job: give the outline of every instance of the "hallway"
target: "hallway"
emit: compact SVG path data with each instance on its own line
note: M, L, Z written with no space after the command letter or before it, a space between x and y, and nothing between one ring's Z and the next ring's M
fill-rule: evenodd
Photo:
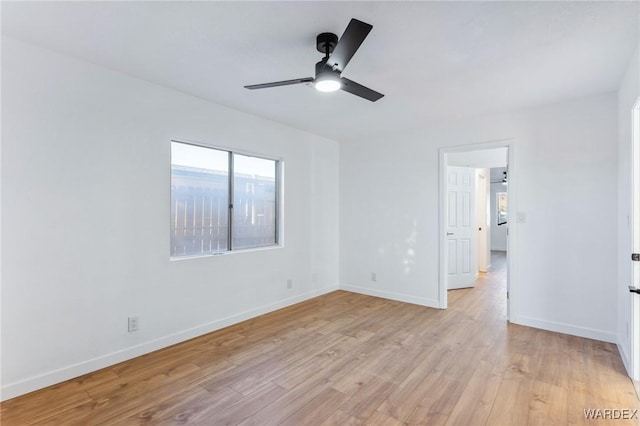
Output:
M473 306L474 309L483 308L486 312L483 314L489 314L492 318L494 313L497 319L504 319L505 322L507 317L506 312L506 276L507 272L506 267L506 251L491 250L491 265L488 272L484 273L480 272L473 288L456 289L448 291L448 305L449 309L460 310L468 310ZM478 294L482 292L482 297ZM475 296L478 300L473 300Z

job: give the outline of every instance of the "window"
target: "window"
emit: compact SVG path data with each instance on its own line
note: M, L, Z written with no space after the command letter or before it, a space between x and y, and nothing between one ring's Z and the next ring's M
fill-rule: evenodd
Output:
M229 151L173 141L171 147L171 257L208 255L234 250L273 246L278 244L278 161L270 159L244 155Z

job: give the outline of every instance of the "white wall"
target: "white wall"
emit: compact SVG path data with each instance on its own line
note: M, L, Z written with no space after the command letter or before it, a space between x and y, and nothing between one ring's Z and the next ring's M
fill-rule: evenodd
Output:
M490 183L490 196L489 200L491 212L490 222L491 224L490 230L491 234L491 250L507 251L507 228L508 224L498 226L497 217L497 193L507 191L507 186L500 183ZM511 207L507 203L507 208Z
M2 398L7 398L117 362L337 288L338 282L338 148L335 142L217 105L4 37L2 41L2 222ZM284 248L178 261L169 261L170 139L185 138L285 159ZM140 315L140 331L127 333L127 315ZM294 279L294 289L285 288L288 278Z
M513 139L514 160L509 166L518 202L509 209L527 213L527 223L515 224L517 237L514 282L517 287L511 318L513 322L615 342L616 326L615 273L616 225L614 221L617 192L616 94L610 93L516 112L473 119L426 129L409 129L405 132L385 135L365 141L340 145L340 248L341 252L340 281L343 288L437 307L439 262L438 239L438 148L490 141ZM377 282L370 281L371 271L377 272Z
M631 121L631 111L634 104L640 95L640 46L631 58L627 69L618 91L618 189L617 193L618 197L617 232L618 239L617 252L617 278L616 282L617 308L617 341L623 359L629 371L630 366L631 346L630 334L631 324L631 295L628 290L628 286L632 283L630 254L632 250L630 219L632 213L631 200L631 181L632 177L631 152L632 142Z

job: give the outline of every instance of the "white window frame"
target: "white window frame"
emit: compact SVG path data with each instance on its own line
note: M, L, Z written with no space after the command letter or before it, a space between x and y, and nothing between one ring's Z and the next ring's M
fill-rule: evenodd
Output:
M179 260L223 255L227 254L267 250L283 247L282 204L283 179L284 173L284 162L283 158L270 156L262 154L234 149L227 147L192 141L181 139L171 139L170 146L174 143L178 143L203 148L226 152L229 159L228 182L228 218L227 249L215 252L184 255L177 256L170 253L170 260ZM233 248L233 204L234 190L233 155L235 154L267 160L275 162L275 226L274 244L236 249ZM171 179L172 174L171 169L173 162L170 153L169 170L169 181L170 199L172 194ZM171 247L171 235L169 239L169 241Z

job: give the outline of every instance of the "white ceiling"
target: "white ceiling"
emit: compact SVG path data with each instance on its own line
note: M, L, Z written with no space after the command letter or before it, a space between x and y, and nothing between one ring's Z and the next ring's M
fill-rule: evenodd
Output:
M206 99L340 141L356 140L374 135L389 135L443 121L548 103L615 90L639 39L640 17L639 2L472 2L2 2L2 33ZM373 25L373 30L342 75L387 95L374 104L344 92L322 94L304 85L249 91L243 85L312 76L320 55L315 49L315 36L321 32L342 33L352 16Z

